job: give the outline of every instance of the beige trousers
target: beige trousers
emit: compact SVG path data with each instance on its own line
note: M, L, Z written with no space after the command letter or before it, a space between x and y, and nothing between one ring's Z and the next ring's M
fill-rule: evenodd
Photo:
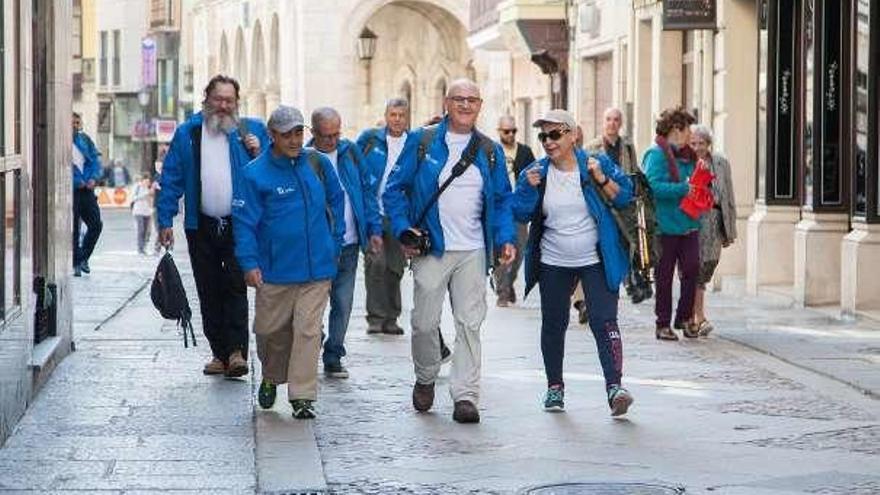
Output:
M265 284L256 291L254 330L256 336L257 352L262 365L262 377L273 384L288 383L288 396L290 400L299 399L317 400L317 369L321 343L323 313L328 302L331 280L300 284L284 285Z

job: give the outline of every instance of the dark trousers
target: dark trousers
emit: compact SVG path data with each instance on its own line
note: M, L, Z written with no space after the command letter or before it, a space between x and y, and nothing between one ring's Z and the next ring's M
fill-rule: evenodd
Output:
M605 278L604 267L601 263L584 267L575 268L559 267L541 263L539 270L539 287L540 291L542 324L541 331L541 347L548 385L563 385L563 365L565 338L570 319L569 299L574 286L579 280L584 288L589 316L589 324L595 340L607 388L621 383L623 358L622 343L617 321L618 303L618 292L609 290Z
M74 266L88 261L93 252L103 227L99 206L93 189L80 188L74 190L73 199L73 260ZM80 246L80 236L81 222L86 224L87 230Z
M248 305L246 288L242 272L234 255L234 245L231 218L220 220L200 215L198 230L186 230L187 243L199 300L204 334L210 344L214 357L226 362L233 351L240 350L247 360L248 338Z
M670 326L672 306L672 289L674 273L677 265L680 275L680 296L676 310L675 323L683 323L689 321L692 317L700 261L699 254L699 232L695 231L684 235L659 235L662 248L662 254L658 265L655 270L656 283L655 298L655 308L656 324L658 328Z
M406 261L401 249L399 241L392 235L389 222L386 217L383 222L384 226L383 238L384 248L380 253L366 252L365 257L366 319L369 326L379 330L397 325L397 321L402 309L400 282L404 272Z
M499 299L504 299L510 302L516 302L516 295L514 287L523 258L524 251L528 238L528 229L525 224L517 223L517 234L516 255L514 261L508 266L501 265L499 260L500 256L500 250L496 253L494 270L493 274L496 294Z

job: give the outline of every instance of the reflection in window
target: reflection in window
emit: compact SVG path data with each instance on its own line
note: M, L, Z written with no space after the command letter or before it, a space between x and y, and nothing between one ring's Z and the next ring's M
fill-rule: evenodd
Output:
M767 146L767 103L768 71L768 24L769 6L767 0L761 0L760 5L759 16L759 23L758 84L758 105L757 112L758 116L757 143L757 199L766 199L766 180L768 151Z
M814 128L814 81L815 41L814 32L814 0L805 0L803 14L803 47L805 56L803 57L804 71L804 91L803 102L804 116L802 133L804 193L804 205L813 205L813 167L814 155L813 150Z
M854 123L855 141L854 159L855 165L855 177L854 206L855 214L863 216L867 214L867 191L868 129L868 94L869 86L868 79L869 57L869 30L870 8L868 0L859 0L857 4L856 17L856 46L855 91L854 99L855 113Z

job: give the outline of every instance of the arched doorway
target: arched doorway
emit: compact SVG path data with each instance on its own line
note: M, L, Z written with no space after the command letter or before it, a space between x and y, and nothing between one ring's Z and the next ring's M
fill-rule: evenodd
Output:
M463 0L442 2L430 0L374 0L362 2L349 18L355 21L363 19L352 36L354 46L357 42L357 36L365 25L377 35L376 48L369 70L360 73L364 86L369 88L368 105L357 105L366 112L360 117L362 126L369 124L382 114L384 101L393 96L402 96L410 100L411 124L419 125L439 112L438 95L442 84L443 93L448 80L467 76L467 63L473 57L466 44L467 32L461 19L467 15L467 2Z

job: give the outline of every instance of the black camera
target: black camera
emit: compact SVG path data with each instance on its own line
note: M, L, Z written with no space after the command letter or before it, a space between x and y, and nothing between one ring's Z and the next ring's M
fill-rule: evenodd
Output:
M626 291L631 300L635 305L653 297L652 281L649 274L644 273L639 270L633 269L627 278L625 283Z
M399 237L400 243L408 248L417 250L418 255L422 256L426 255L430 252L431 244L429 235L427 231L419 228L413 228L405 231Z

